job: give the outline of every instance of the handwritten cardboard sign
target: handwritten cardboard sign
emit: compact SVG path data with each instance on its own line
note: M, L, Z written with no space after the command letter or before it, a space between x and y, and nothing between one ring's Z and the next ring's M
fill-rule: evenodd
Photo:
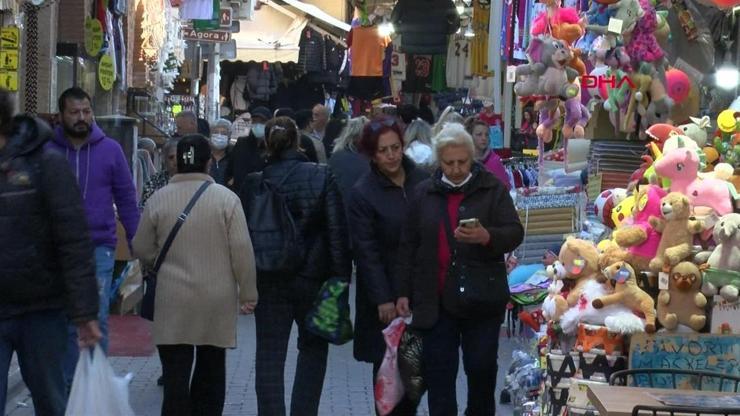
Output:
M711 315L711 332L717 334L740 334L740 301L729 302L716 295L714 298L714 304Z
M723 374L740 375L740 335L722 335L708 334L683 333L679 334L658 334L650 336L644 334L634 335L631 340L630 351L630 368L655 368L692 370L718 372ZM676 378L676 386L680 389L698 389L698 378L681 376ZM669 388L673 386L671 374L664 375L653 375L653 386L659 388ZM719 379L704 378L703 383L704 389L719 390ZM639 375L635 377L634 383L639 387L650 387L650 381L648 376ZM722 388L726 391L731 391L735 387L726 382Z

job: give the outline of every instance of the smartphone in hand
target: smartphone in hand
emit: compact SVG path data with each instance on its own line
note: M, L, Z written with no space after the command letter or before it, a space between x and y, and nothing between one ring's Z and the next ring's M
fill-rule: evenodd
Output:
M463 219L459 221L459 225L460 227L471 228L475 228L479 226L480 224L478 219L476 218L471 218L469 219Z

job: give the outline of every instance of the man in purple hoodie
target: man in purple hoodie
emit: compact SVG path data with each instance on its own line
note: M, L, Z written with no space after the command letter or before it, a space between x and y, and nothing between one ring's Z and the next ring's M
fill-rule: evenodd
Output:
M136 200L136 192L130 170L121 146L116 140L107 137L94 121L90 96L84 91L76 86L63 92L58 102L61 125L56 127L53 138L46 146L65 155L77 179L82 196L88 224L95 249L95 260L100 299L99 322L103 337L100 343L106 353L108 345L108 329L109 295L115 258L116 236L116 215L114 204L130 245L139 221L139 213ZM71 381L79 352L76 335L72 327L65 365L66 380Z

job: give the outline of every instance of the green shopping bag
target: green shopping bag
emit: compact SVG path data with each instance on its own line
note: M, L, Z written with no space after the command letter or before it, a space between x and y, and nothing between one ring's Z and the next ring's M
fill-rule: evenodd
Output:
M312 308L307 315L305 321L306 329L310 332L325 339L329 342L336 345L342 345L352 340L353 334L352 324L350 319L349 298L349 283L345 280L341 278L329 278L322 286Z

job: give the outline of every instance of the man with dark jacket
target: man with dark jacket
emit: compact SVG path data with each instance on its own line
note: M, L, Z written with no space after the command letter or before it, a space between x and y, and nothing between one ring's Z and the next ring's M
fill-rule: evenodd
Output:
M44 149L44 144L51 136L51 130L44 122L23 116L12 118L13 105L8 92L0 90L0 409L5 409L9 365L13 351L17 354L24 381L31 393L36 413L42 415L64 415L66 404L65 381L63 375L63 361L67 344L67 317L76 325L78 347L94 346L102 336L97 320L99 306L92 244L77 183L63 156Z
M107 353L108 337L108 317L111 287L117 242L116 225L117 216L124 228L129 247L138 225L140 214L137 202L137 195L130 168L120 144L115 140L107 136L94 121L91 99L85 91L76 86L63 92L58 102L61 125L56 127L52 140L47 143L47 148L56 151L65 157L76 176L81 192L88 224L95 249L94 257L100 298L99 320L103 337L100 344ZM76 337L71 326L70 335L70 345L65 365L65 374L67 381L71 382L78 356L78 351L74 346Z

